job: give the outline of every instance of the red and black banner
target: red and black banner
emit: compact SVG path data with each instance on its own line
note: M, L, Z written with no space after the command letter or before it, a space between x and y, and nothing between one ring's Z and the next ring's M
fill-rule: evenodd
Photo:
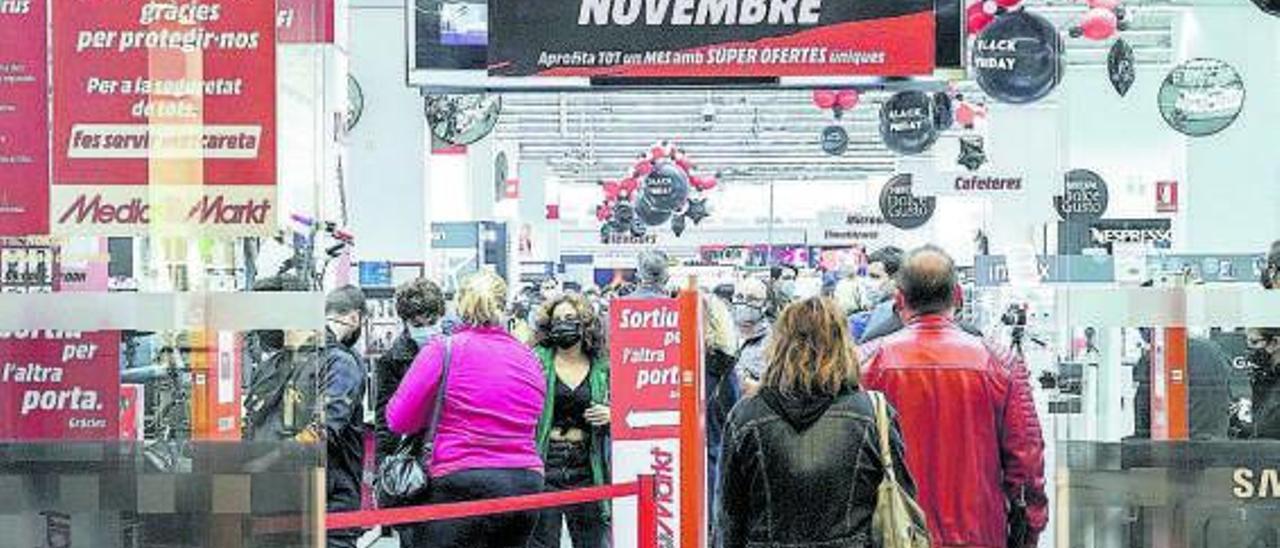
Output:
M648 78L745 78L823 76L909 76L931 74L935 66L935 17L933 0L489 0L489 73L494 76L538 76Z

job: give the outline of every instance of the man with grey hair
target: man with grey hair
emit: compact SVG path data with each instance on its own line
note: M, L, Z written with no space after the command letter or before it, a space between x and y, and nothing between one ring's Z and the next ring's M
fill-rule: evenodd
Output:
M666 298L672 296L666 291L666 286L669 279L669 259L665 252L650 248L642 251L637 258L637 267L636 271L637 287L629 296L635 299Z

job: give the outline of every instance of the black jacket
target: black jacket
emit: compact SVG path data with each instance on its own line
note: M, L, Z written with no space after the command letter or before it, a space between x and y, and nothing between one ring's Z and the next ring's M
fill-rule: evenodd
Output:
M326 469L327 493L327 510L359 510L361 505L361 480L363 469L364 442L363 438L364 418L363 398L366 378L366 366L364 360L351 349L336 341L332 333L327 333L324 355L325 361L321 386L324 404L324 428L326 436L328 457Z
M401 436L391 431L387 425L386 408L419 351L419 346L409 335L407 330L403 330L389 349L376 360L374 373L376 382L375 409L376 454L379 461L386 457L395 453L400 442ZM419 452L421 451L422 435L410 437L410 441Z
M1255 369L1252 374L1252 392L1251 409L1253 420L1255 438L1262 439L1280 440L1280 369L1273 367Z
M743 400L732 410L725 433L720 466L721 494L717 512L718 536L715 545L722 548L849 548L871 546L871 521L883 470L872 404L866 393L851 388L834 397L787 397L766 386L756 397ZM895 414L891 412L892 430L890 435L897 478L907 494L915 495L915 485L905 465L904 449Z

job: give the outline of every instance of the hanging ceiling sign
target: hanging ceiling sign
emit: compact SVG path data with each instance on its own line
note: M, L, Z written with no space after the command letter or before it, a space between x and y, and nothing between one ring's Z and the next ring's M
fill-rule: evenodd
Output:
M920 0L491 0L489 6L489 75L497 76L621 77L662 78L852 76L906 76L931 74L935 59L935 24L934 1Z
M912 177L908 174L901 174L893 177L883 188L881 192L879 202L881 214L885 222L895 227L906 230L918 228L926 224L933 215L936 205L936 198L932 196L918 196L912 193Z
M1104 180L1094 172L1083 169L1075 169L1065 174L1063 193L1054 197L1054 205L1062 219L1068 221L1086 221L1099 219L1106 212L1109 201L1109 194L1107 186Z

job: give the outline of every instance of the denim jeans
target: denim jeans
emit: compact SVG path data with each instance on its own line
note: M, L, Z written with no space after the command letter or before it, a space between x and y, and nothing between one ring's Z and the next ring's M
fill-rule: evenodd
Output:
M593 502L566 507L549 508L541 512L537 526L529 544L529 548L561 548L562 523L567 522L573 548L607 548L609 544L609 531L600 503ZM546 466L546 491L557 491L592 487L594 483L591 470L589 448L585 443L564 443L552 441L548 451Z
M422 525L412 533L414 548L524 548L536 524L538 512L533 511L490 515L429 522ZM537 472L521 469L477 469L458 472L432 480L430 498L430 504L459 502L541 493L543 486L543 476Z

